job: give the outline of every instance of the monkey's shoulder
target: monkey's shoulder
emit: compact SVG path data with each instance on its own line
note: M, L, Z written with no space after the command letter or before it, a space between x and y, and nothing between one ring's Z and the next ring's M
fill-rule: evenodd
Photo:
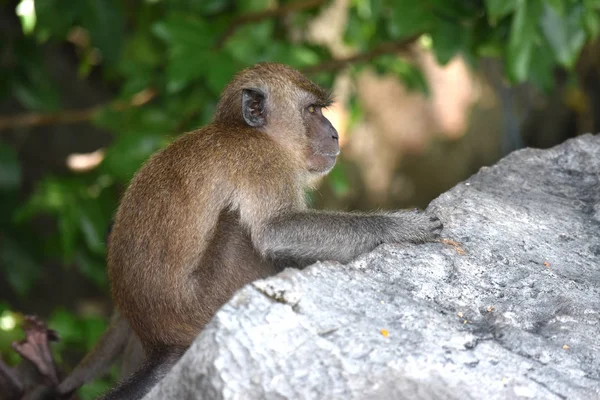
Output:
M290 153L266 133L250 127L234 126L225 127L217 125L209 125L198 130L185 134L172 144L177 153L186 153L186 157L179 157L180 162L190 163L212 173L217 169L219 174L228 173L233 177L239 177L272 174L283 175L288 171L293 174L295 168L290 163ZM172 159L172 155L166 158Z
M217 193L252 190L250 188L260 187L262 191L270 191L270 186L295 186L297 178L297 167L290 162L290 157L286 150L266 134L255 129L235 128L228 129L212 124L194 131L183 134L166 147L153 155L136 174L130 188L141 187L150 196L157 191L167 191L176 195L196 195L200 192L210 196L206 191Z

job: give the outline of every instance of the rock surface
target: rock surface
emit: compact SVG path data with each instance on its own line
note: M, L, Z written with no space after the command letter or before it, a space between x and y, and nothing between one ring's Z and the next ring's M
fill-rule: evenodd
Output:
M385 245L347 265L328 262L318 263L302 271L287 270L273 278L255 282L239 291L219 312L168 376L145 399L536 399L600 399L600 136L585 135L548 150L525 149L511 154L492 167L486 168L433 201L429 207L445 224L443 236L459 244Z

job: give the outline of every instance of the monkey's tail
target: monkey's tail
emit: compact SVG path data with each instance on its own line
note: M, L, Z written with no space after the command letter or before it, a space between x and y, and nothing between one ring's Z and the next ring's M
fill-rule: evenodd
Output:
M65 398L69 397L78 388L106 371L122 353L125 349L129 338L132 334L128 322L124 318L120 317L119 313L115 311L110 325L102 335L94 347L68 376L62 381L58 387L58 392L62 394Z
M180 349L169 349L153 355L149 356L141 368L103 396L98 400L138 400L145 396L171 369L183 354L184 350Z

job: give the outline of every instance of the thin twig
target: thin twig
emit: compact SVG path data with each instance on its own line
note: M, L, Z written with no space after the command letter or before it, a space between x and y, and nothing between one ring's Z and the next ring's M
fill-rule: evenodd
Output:
M98 113L102 106L96 106L85 109L79 110L67 110L55 113L49 113L45 114L41 113L31 113L12 116L6 116L0 117L0 131L16 128L44 126L58 124L68 124L86 121L90 120Z
M100 105L78 110L67 110L55 113L30 113L12 116L0 116L0 131L17 128L46 126L60 124L70 124L88 121L94 118L103 109L108 105ZM137 107L147 103L157 95L156 91L152 89L145 89L134 96L131 101L126 103L118 102L108 106L111 110L120 111L133 107Z
M13 399L21 398L23 393L24 385L22 381L16 373L14 368L9 367L0 357L0 388L3 394L6 398Z
M319 64L303 68L302 72L306 74L311 75L322 72L330 72L337 71L351 64L361 62L370 61L380 56L399 52L409 50L411 45L420 35L416 35L408 38L397 41L383 43L368 51L344 58L329 60Z
M36 113L25 114L8 117L6 116L0 116L0 131L10 129L21 127L34 127L51 125L56 124L67 124L88 121L94 118L95 114L107 106L103 105L80 110L67 110L57 113L44 114ZM337 71L355 63L369 61L386 54L390 54L408 50L412 43L421 35L417 35L398 41L383 43L369 51L344 58L329 60L319 64L303 68L302 72L308 75L312 75L322 72L332 72ZM147 89L135 95L132 101L128 104L118 103L110 106L112 110L119 111L132 107L136 107L145 104L155 97L157 93L151 89ZM318 0L311 0L315 2Z
M280 17L294 12L317 7L329 0L305 0L288 4L278 7L258 12L243 14L233 19L233 20L225 32L217 42L217 48L221 48L228 38L241 26L247 24L259 22L263 20L275 17Z

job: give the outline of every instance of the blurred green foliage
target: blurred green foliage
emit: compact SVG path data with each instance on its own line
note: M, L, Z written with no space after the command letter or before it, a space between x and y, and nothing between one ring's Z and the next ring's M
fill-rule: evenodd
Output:
M25 200L21 197L22 167L15 147L0 139L0 272L19 296L33 296L32 289L42 274L42 262L58 260L106 291L107 281L104 269L105 233L124 187L147 157L173 139L173 135L208 123L222 88L236 71L259 61L278 61L300 68L317 65L331 58L328 49L308 42L302 34L311 20L328 1L281 1L279 7L294 3L312 3L297 12L245 21L241 16L266 10L276 2L268 0L231 1L224 0L22 0L18 13L24 32L0 40L0 54L11 54L11 63L0 63L0 99L14 99L29 112L59 112L64 109L63 94L47 69L43 51L50 46L71 45L77 54L78 74L71 80L99 79L114 95L114 99L95 115L91 123L112 133L112 142L106 148L104 161L96 168L85 173L57 174L50 172L36 183L35 191ZM343 40L360 53L367 53L385 43L419 36L423 45L431 47L438 61L443 64L460 54L474 66L481 57L499 57L505 62L507 78L513 82L529 81L544 90L552 90L554 68L572 69L584 44L597 36L600 30L600 0L352 0ZM89 316L74 315L72 311L58 310L48 319L64 340L57 347L87 350L104 327L104 322ZM427 82L410 61L387 54L350 67L356 69L368 64L383 72L394 73L412 88L427 91ZM57 225L54 233L39 235L32 221L40 215L51 216ZM343 192L346 188L342 166L331 175L334 192ZM9 355L8 338L16 335L11 330L0 331L0 355ZM129 103L140 92L148 94L152 100L139 107L116 106ZM328 87L336 71L327 70L311 76ZM16 18L13 2L4 1L4 11ZM35 16L27 9L27 3L35 4ZM359 113L352 103L353 119Z

